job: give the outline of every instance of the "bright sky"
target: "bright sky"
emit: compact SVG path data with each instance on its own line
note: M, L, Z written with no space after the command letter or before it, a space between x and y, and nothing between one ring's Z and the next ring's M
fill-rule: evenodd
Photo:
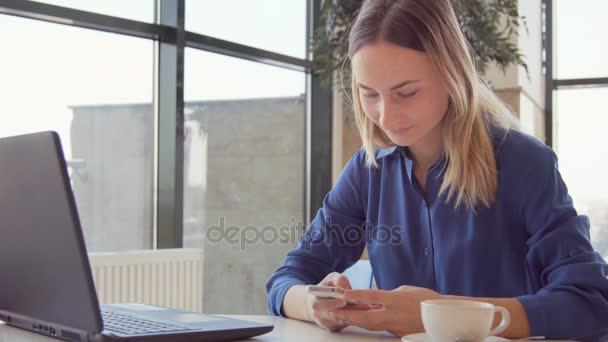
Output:
M0 38L4 45L0 66L0 137L50 129L60 132L67 159L71 157L69 132L72 115L68 106L77 105L137 103L151 103L153 94L153 43L147 40L47 23L0 14ZM254 2L249 0L225 0L221 1L187 1L187 25L190 30L237 41L303 58L305 51L305 1L263 0ZM305 92L305 77L303 73L195 50L187 49L185 64L185 101L217 99L297 96ZM76 4L82 9L144 21L153 21L153 0L108 1L46 0L47 3L72 7ZM248 9L235 11L236 7ZM271 14L280 11L281 16Z
M148 103L152 101L153 44L146 40L46 23L0 14L0 39L3 45L0 67L0 137L51 128L60 132L65 146L70 146L69 129L72 117L69 105ZM186 0L186 25L189 30L302 58L305 52L305 0L221 0ZM556 147L560 158L560 168L575 200L593 199L608 202L608 183L605 179L608 162L599 147L603 143L608 127L608 114L604 104L608 94L608 88L561 91L556 100L556 120L558 124ZM304 75L297 72L188 49L186 53L185 84L185 101L215 99L296 96L304 92ZM608 33L604 17L608 10L608 0L556 0L556 58L557 76L564 78L579 77L608 77L608 45L599 43ZM153 0L106 0L90 1L68 0L48 0L44 2L149 22L153 22ZM70 159L71 151L66 148L66 157Z

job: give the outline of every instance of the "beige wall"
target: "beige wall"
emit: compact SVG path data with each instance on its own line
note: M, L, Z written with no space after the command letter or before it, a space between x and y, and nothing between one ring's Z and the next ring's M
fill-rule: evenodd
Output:
M524 25L520 25L518 36L513 36L511 41L518 46L528 67L528 75L523 67L511 65L504 72L495 65L491 65L484 76L494 88L497 94L514 112L520 118L523 130L544 141L546 136L545 131L544 105L545 99L544 73L542 67L542 13L541 0L527 0L518 2L519 11L521 16L526 16L527 32Z

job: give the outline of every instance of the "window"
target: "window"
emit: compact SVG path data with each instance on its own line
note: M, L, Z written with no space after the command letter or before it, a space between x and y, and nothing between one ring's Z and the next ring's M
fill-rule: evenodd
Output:
M602 0L587 0L583 2L575 0L554 0L555 20L555 64L556 71L555 76L559 79L576 79L594 77L608 77L608 45L604 43L608 28L608 24L605 17L608 12L608 1Z
M560 90L556 92L556 148L559 154L560 170L572 196L576 207L581 213L589 215L591 223L591 238L596 249L604 256L608 256L608 184L605 180L608 167L608 160L604 158L599 146L605 138L608 121L604 107L605 100L608 96L608 88L586 88Z
M306 56L308 18L319 15L320 1L247 0L205 1L185 1L185 14L177 2L148 0L118 1L43 0L39 2L0 2L0 31L4 34L0 84L0 135L12 135L43 130L58 130L62 141L89 252L191 247L204 249L204 312L243 313L266 313L264 284L302 232L305 209L327 189L322 186L331 175L306 163L307 157L320 163L330 150L329 138L317 128L317 135L308 127L322 127L331 118L330 91L321 87L309 74L313 63ZM238 242L209 240L209 230L223 223L227 229L238 226ZM188 31L183 46L171 26ZM183 157L174 147L183 143ZM64 8L76 9L87 13L72 13ZM305 146L314 140L316 149ZM184 123L180 123L183 100ZM212 37L238 44L227 44ZM134 23L116 17L140 21Z
M60 134L89 251L106 251L147 249L152 247L152 204L154 139L152 102L153 92L153 41L9 16L0 15L0 32L12 32L3 38L0 90L2 97L0 104L0 136L7 136L53 129Z
M608 70L605 61L608 57L608 48L597 40L608 34L608 28L602 14L608 11L608 3L602 0L589 0L583 3L571 0L557 0L552 2L554 7L554 50L553 61L556 68L553 74L557 90L553 91L554 117L553 124L554 136L553 143L558 154L561 172L578 211L589 216L591 225L591 240L594 246L604 257L608 257L608 184L605 180L605 173L608 163L604 157L603 148L608 122L604 103L608 93L608 82L596 79L608 77ZM565 84L564 79L576 79Z
M299 58L305 58L306 44L306 0L255 0L230 0L214 1L186 0L186 30L241 44L255 47Z
M262 313L265 306L264 283L296 241L296 234L303 221L304 182L305 74L298 72L190 49L186 49L185 62L185 122L186 136L184 147L184 247L202 247L205 255L205 274L210 276L205 276L203 301L208 312L246 313L253 308ZM228 296L237 296L241 304L235 306ZM294 239L283 241L279 238L289 236Z

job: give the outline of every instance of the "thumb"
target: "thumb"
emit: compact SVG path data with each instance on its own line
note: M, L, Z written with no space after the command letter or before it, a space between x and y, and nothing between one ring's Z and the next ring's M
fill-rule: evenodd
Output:
M335 286L340 287L346 289L352 289L350 282L346 276L342 274L340 274L335 280Z

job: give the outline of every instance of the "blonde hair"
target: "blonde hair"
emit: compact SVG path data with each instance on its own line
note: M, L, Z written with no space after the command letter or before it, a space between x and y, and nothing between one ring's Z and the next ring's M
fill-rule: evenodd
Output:
M490 129L499 127L506 135L509 129L519 129L518 120L478 75L466 40L460 28L449 0L365 0L350 32L348 54L350 58L363 46L381 40L426 53L441 75L449 93L449 108L442 122L443 149L445 174L439 194L447 192L446 203L453 199L455 209L463 204L474 210L479 202L489 208L495 201L498 183L498 174ZM352 93L356 122L366 153L366 165L378 167L374 149L394 146L393 141L363 113L357 82L353 73L352 80Z

